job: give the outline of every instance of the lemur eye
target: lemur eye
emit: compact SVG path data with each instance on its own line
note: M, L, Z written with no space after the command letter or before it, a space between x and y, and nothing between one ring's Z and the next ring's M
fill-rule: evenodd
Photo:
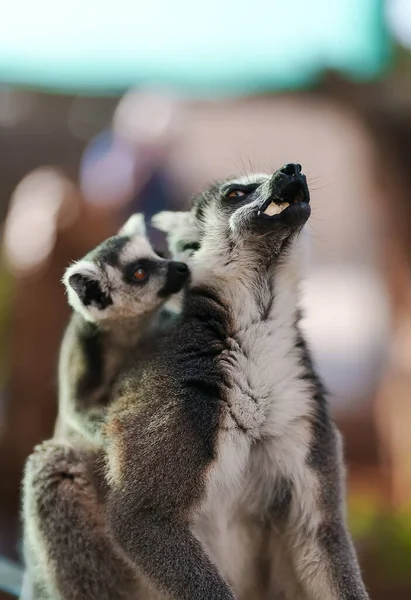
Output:
M229 191L226 196L228 198L243 198L248 194L243 190L237 189L233 189Z
M141 281L145 280L147 276L147 272L144 268L140 267L138 267L133 273L133 278L137 281Z

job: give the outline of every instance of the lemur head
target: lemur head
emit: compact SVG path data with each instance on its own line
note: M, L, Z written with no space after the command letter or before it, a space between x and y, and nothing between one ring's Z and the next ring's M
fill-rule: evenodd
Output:
M173 256L183 256L196 271L202 266L212 265L214 273L224 276L236 275L231 267L238 267L239 261L255 270L266 264L278 263L288 255L297 237L310 215L310 198L306 178L298 164L287 164L272 175L255 174L214 184L195 198L191 212L172 213L166 212L160 213L154 217L153 224L167 233L170 250Z
M69 267L66 271L63 279L68 295L69 304L88 321L103 321L108 323L122 318L126 319L155 310L172 295L180 291L189 277L188 267L183 263L164 259L156 254L146 236L146 230L143 214L134 214L116 235L106 240L83 258Z

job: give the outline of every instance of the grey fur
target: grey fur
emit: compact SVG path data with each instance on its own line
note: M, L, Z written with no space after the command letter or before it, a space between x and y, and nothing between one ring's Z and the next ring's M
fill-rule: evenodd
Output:
M281 196L282 172L270 176L256 175L215 185L198 197L190 214L159 215L155 223L172 233L171 246L184 252L175 229L179 218L184 219L185 237L201 245L190 257L193 278L184 300L182 313L174 328L153 335L142 359L123 374L116 387L106 429L107 517L114 537L147 585L144 597L152 599L159 591L177 600L234 597L231 588L238 599L259 598L282 600L366 600L367 596L345 521L342 454L339 436L330 418L325 397L299 328L298 290L301 262L298 236L302 222L258 223L256 216L270 198ZM228 202L224 194L229 186L250 185L248 195L236 203Z
M111 394L112 386L138 340L159 324L159 309L171 295L160 293L166 288L170 267L177 263L157 257L148 240L142 215L136 214L131 217L116 236L105 241L80 261L67 269L63 280L67 290L69 301L74 311L62 343L59 367L59 414L56 427L55 437L66 439L75 436L98 448L102 446L102 422ZM78 273L97 282L105 297L105 301L101 306L93 302L85 305L70 282ZM130 282L127 276L129 266L142 261L150 265L151 273L147 283L142 284ZM185 281L184 275L179 286L179 290Z
M102 426L114 383L137 341L149 331L173 318L168 310L160 308L172 293L180 289L187 278L187 273L176 273L181 264L158 257L147 240L142 215L133 215L118 234L104 242L83 259L69 268L63 278L74 311L63 340L59 368L59 413L54 439L39 446L28 459L23 482L23 522L27 571L23 593L35 599L57 597L66 600L101 598L135 598L136 574L111 539L104 522L101 499L98 495L98 487L102 487L102 478L97 476L96 459L103 444ZM150 274L144 285L130 279L130 270L143 261Z
M32 578L31 597L41 600L113 600L117 598L123 600L136 600L139 590L136 572L118 546L113 543L105 523L102 502L95 480L90 452L84 453L62 443L47 441L37 447L27 462L24 480L24 511L26 526L25 530L27 559L31 568L28 572Z
M278 219L259 219L271 198L282 200L289 183L288 173L283 169L272 176L258 176L216 184L195 200L191 221L198 230L200 247L191 257L192 282L186 293L178 326L154 337L142 361L121 378L107 424L107 475L110 488L106 511L115 538L155 588L178 600L232 597L231 587L237 599L256 597L316 600L365 600L367 596L345 521L342 456L339 437L331 421L325 397L299 329L298 289L300 276L299 233L308 213L308 205L298 204ZM229 202L226 191L232 188L247 189L247 194ZM166 230L167 216L159 219Z

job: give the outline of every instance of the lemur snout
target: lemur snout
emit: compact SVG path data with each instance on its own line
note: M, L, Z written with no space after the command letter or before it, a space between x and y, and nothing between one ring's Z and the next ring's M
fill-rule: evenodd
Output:
M301 175L302 167L300 164L289 163L283 167L278 171L281 173L290 176L297 177Z
M181 276L185 276L185 278L188 274L188 268L186 264L181 262L172 262L169 267L169 271L172 270L176 273Z
M259 209L257 216L274 221L280 221L293 227L300 226L308 219L310 212L309 201L310 203L310 197L305 175L302 172L302 168L300 164L292 163L288 163L273 174L269 182L268 195Z
M179 292L183 287L189 277L190 272L186 264L181 262L170 261L168 265L166 283L162 290L159 292L159 296L173 294Z
M289 163L277 171L272 178L272 187L273 195L279 200L283 202L293 203L302 201L309 202L309 198L308 189L305 176L302 172L302 168L300 164Z

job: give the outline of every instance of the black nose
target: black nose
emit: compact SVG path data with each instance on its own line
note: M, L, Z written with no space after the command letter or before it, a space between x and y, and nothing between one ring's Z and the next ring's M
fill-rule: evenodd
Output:
M301 164L289 163L280 169L280 172L286 175L290 176L297 177L301 174L302 168Z
M178 275L187 275L188 273L188 268L186 264L181 262L173 262L171 268L173 268Z
M186 282L189 277L189 270L186 264L184 263L174 261L170 261L168 265L166 280L164 287L159 291L159 296L164 297L179 292L182 288Z

